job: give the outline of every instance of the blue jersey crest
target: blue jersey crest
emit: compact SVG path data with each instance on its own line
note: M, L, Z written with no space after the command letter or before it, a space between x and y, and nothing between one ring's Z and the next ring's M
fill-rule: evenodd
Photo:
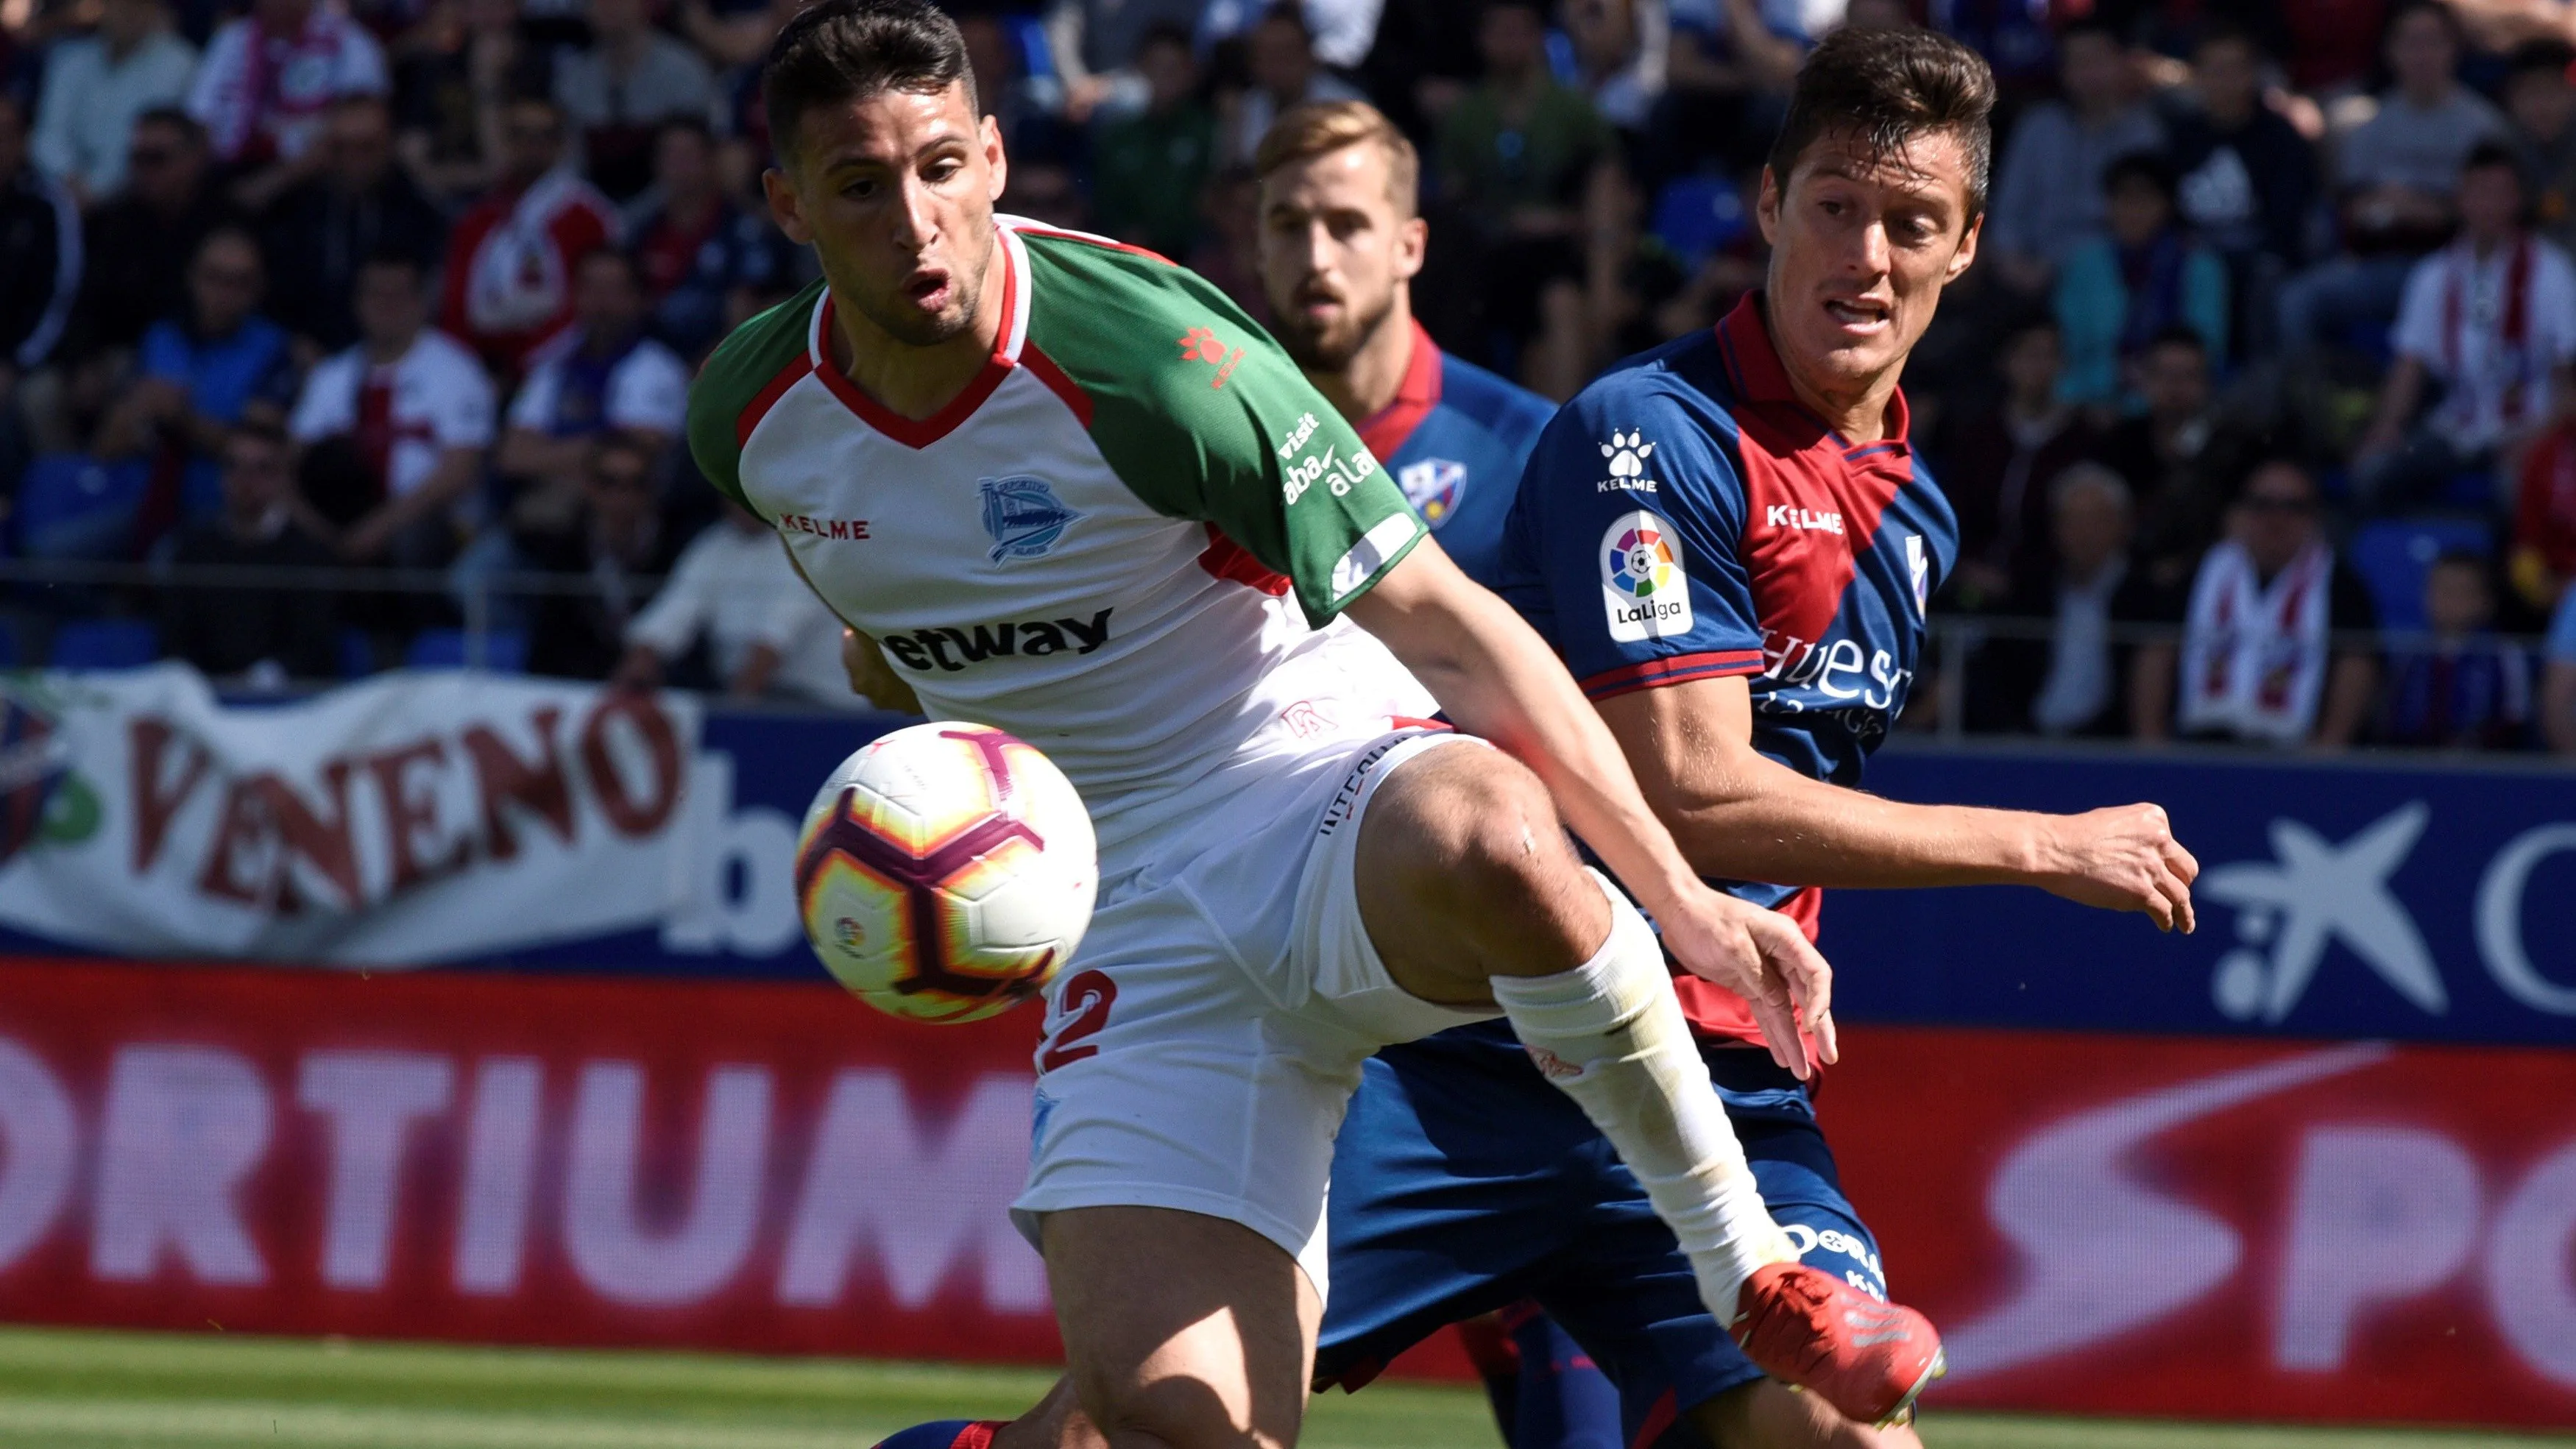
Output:
M1070 525L1084 516L1058 499L1048 481L1032 476L1017 475L979 480L983 525L993 542L989 557L997 564L1009 559L1042 557L1056 545Z
M1408 502L1434 528L1439 527L1456 508L1461 487L1467 478L1468 470L1465 462L1444 458L1428 458L1401 466L1397 471L1397 481Z

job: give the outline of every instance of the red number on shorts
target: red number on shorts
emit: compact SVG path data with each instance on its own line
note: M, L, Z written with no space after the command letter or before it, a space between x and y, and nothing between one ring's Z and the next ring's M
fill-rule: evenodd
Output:
M1098 1054L1099 1046L1086 1040L1104 1029L1117 994L1116 984L1104 971L1086 970L1065 981L1058 1000L1067 1010L1038 1060L1041 1074Z

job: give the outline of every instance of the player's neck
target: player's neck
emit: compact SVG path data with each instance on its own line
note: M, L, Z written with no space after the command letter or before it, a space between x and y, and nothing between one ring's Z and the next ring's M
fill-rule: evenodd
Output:
M931 417L961 394L994 355L1002 319L1002 269L1009 264L996 251L984 269L972 322L955 336L928 346L906 343L883 330L856 308L838 303L833 308L832 364L857 388L893 413L916 422Z
M1415 337L1406 289L1398 287L1390 311L1339 371L1307 373L1310 380L1346 419L1356 423L1375 415L1394 401L1411 366Z
M1794 365L1784 366L1797 399L1834 429L1849 445L1860 446L1885 441L1891 402L1896 391L1901 368L1893 368L1850 391L1821 386L1800 372Z

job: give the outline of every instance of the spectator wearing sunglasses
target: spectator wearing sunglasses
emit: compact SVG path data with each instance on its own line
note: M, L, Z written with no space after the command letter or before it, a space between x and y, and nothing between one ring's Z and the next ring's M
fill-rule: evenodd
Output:
M160 0L104 0L96 33L62 42L47 60L32 149L38 168L70 189L84 209L116 193L124 184L132 132L140 115L156 107L176 104L185 98L197 61L197 49L171 30L169 10Z
M2375 646L2361 641L2377 630L2376 611L2366 584L2338 557L2321 524L2316 483L2299 463L2277 458L2254 469L2229 512L2227 534L2203 559L2190 591L2180 649L2168 644L2142 648L2133 666L2132 721L2137 737L2156 741L2180 735L2200 740L2331 748L2350 746L2369 716L2380 670Z

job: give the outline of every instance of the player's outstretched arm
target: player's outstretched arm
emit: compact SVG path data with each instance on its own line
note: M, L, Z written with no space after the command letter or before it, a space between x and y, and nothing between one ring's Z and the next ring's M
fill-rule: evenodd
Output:
M1625 751L1642 789L1695 869L1714 876L1833 888L2027 884L2091 906L2146 913L2163 929L2194 929L2191 889L2198 863L2176 839L2162 807L2141 803L2068 816L1957 806L1926 806L1894 802L1806 777L1754 749L1749 686L1734 675L1633 692L1601 702L1601 715Z
M1432 693L1454 723L1529 764L1547 786L1561 814L1660 925L1666 947L1687 969L1739 993L1750 1003L1776 1060L1803 1078L1808 1066L1796 1043L1800 1021L1814 1034L1822 1061L1838 1059L1830 1011L1830 969L1788 919L1709 889L1641 795L1617 743L1543 640L1508 605L1467 578L1434 543L1426 539L1347 609L1349 617L1383 641Z

